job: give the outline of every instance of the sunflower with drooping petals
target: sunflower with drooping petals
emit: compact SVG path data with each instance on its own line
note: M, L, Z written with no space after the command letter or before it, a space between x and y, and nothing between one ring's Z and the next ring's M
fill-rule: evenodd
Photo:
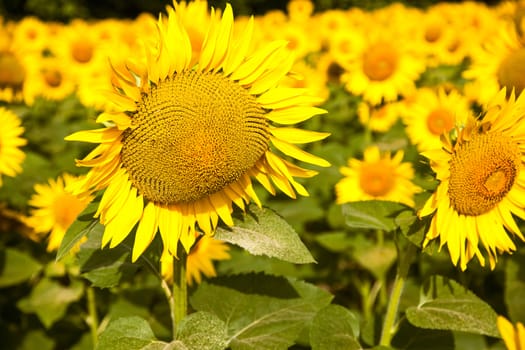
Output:
M35 184L34 188L35 192L29 200L29 204L32 208L29 216L25 221L26 225L32 228L39 237L48 236L47 251L54 251L58 249L67 230L77 217L87 206L92 199L92 196L85 196L81 198L72 194L67 188L71 186L77 181L81 181L82 177L77 177L66 173L56 179L51 179L45 184Z
M423 245L427 246L430 241L440 238L440 247L447 245L452 262L463 270L467 269L467 264L475 255L484 267L485 258L481 251L480 246L484 247L488 255L490 267L494 269L499 253L515 251L516 245L510 236L517 236L520 240L525 240L512 215L525 219L525 173L523 164L525 159L524 147L525 137L525 94L521 94L517 100L512 92L507 102L505 88L495 98L488 107L487 112L481 120L471 119L464 128L458 130L457 140L453 141L449 136L444 137L442 148L421 153L428 158L440 184L419 213L420 218L433 214L432 220Z
M0 178L0 188L2 185L2 175L5 175L13 177L22 171L21 165L25 158L25 153L20 148L27 144L27 140L21 137L24 131L19 117L11 111L3 107L0 107Z
M404 153L401 149L392 156L389 152L381 152L378 146L370 146L364 150L363 160L352 158L348 160L348 166L344 166L340 168L340 172L344 176L335 186L337 204L342 204L350 202L369 200L382 200L403 203L409 206L414 206L414 194L422 190L412 182L414 175L414 171L410 162L403 162Z
M270 193L275 194L275 187L294 199L297 194L306 196L309 192L295 179L314 176L316 172L295 165L275 152L279 151L288 157L319 166L329 166L328 162L305 151L297 145L324 139L328 134L294 128L290 126L326 111L313 106L320 99L308 95L305 89L277 86L293 65L294 59L282 41L273 42L249 54L253 23L251 19L241 36L233 37L233 15L231 6L227 5L221 18L210 14L211 21L196 64L192 64L192 44L181 19L173 8L168 7L168 19L159 18L156 45L146 47L146 64L116 66L114 75L115 90L107 95L115 103L115 109L101 114L97 121L107 123L105 128L77 132L66 139L100 144L77 165L92 168L81 185L76 188L75 193L105 190L95 215L105 227L101 245L114 247L124 240L137 224L132 256L133 262L141 255L159 230L165 249L175 257L179 240L187 253L194 243L196 229L209 236L213 233L220 219L225 225L232 226L233 203L242 210L249 201L262 205L251 184L254 177Z

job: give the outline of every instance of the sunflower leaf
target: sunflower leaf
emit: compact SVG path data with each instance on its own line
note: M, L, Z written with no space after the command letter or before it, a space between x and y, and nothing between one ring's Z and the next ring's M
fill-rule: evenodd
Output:
M93 216L99 203L91 202L79 215L75 221L71 224L63 238L57 253L56 260L57 262L61 259L85 236L94 230L102 231L103 227Z
M316 262L295 231L282 217L270 209L266 208L259 208L252 204L241 218L234 218L234 226L230 228L219 227L216 232L215 237L219 239L239 246L245 249L250 253L254 255L264 255L286 261L299 264Z
M12 248L5 248L5 250L0 251L0 288L15 285L29 279L42 269L42 265L39 263L29 255Z
M26 313L35 313L46 328L50 328L53 324L64 316L70 303L77 301L82 297L84 289L83 285L80 281L75 280L67 286L62 285L58 282L52 279L46 278L42 278L33 289L28 297L20 300L17 304L19 309Z
M411 209L405 205L399 203L379 200L369 200L364 201L354 202L343 204L342 209L347 226L352 228L363 229L383 230L388 232L393 231L399 226L395 218L402 212Z
M163 342L156 340L153 332L147 321L139 317L134 316L130 317L122 317L111 322L104 331L100 334L98 343L95 349L98 350L117 350L164 349L166 344Z
M88 240L82 244L78 253L78 260L80 265L82 276L89 280L95 286L101 288L110 288L116 286L124 279L132 275L137 270L138 266L130 262L131 246L131 237L128 237L124 242L113 248L101 250L102 230L94 230L88 233Z
M363 348L355 338L359 333L359 321L351 311L339 305L331 304L320 310L314 318L310 330L310 342L313 350L336 349L346 349L350 350Z
M499 332L496 326L497 314L492 307L455 281L441 276L434 276L423 285L421 293L420 304L416 307L409 307L406 311L406 315L409 322L416 327L428 329L447 330L457 331L499 337Z
M177 330L177 340L183 343L186 349L191 350L221 350L226 348L227 342L227 331L226 324L214 314L207 312L200 311L191 314L182 320Z
M228 330L228 346L233 350L244 350L287 349L293 344L303 330L308 328L317 312L331 302L332 296L321 289L309 284L289 279L261 274L248 274L229 277L217 278L201 284L190 299L192 307L199 311L206 311L214 314L224 322Z

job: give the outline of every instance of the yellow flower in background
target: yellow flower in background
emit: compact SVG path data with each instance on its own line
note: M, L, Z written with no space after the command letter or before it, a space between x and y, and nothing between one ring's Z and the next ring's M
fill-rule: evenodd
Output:
M398 103L396 102L387 103L380 106L371 106L365 102L360 102L357 107L357 112L360 123L374 132L387 132L396 122L399 118L400 114L400 108Z
M461 127L465 125L468 119L473 117L469 100L454 89L448 93L442 88L436 90L428 88L420 88L414 95L410 97L410 103L405 106L402 119L406 125L406 133L413 144L416 145L419 151L423 151L440 148L441 144L440 138L443 133L447 133L453 130L456 126Z
M324 139L328 134L298 129L291 126L326 111L312 106L320 100L307 94L307 90L276 86L292 67L293 61L284 41L273 42L254 52L249 52L253 27L252 19L240 36L233 37L233 15L231 7L227 5L222 16L210 15L211 20L197 63L193 64L192 43L176 10L168 6L168 18L159 18L157 38L146 49L146 64L140 64L140 58L115 67L113 82L115 89L107 95L115 105L115 109L101 114L97 121L106 123L106 128L77 132L66 139L100 144L77 165L92 168L74 193L86 193L105 189L96 214L105 228L101 245L115 247L126 238L138 223L131 260L136 260L150 244L158 230L168 254L176 257L179 240L187 253L195 241L197 226L202 233L211 235L220 221L232 227L233 203L242 210L249 201L262 205L252 186L253 177L274 195L276 187L293 199L298 194L307 196L309 192L295 179L314 176L317 172L299 167L280 157L275 151L304 162L321 166L329 166L328 162L305 151L296 145Z
M394 37L375 35L375 37L369 39L363 50L359 54L356 59L349 62L344 65L346 73L342 75L342 80L347 90L351 93L358 96L362 96L364 100L373 105L377 105L383 102L389 102L397 100L400 95L412 94L415 90L415 82L419 77L425 68L423 61L414 56L411 52L407 51L403 44Z
M508 320L502 316L498 316L497 321L497 326L499 331L508 350L520 350L525 349L525 329L524 325L519 321L515 326Z
M516 247L509 234L525 240L512 215L525 219L525 173L523 169L524 155L523 146L525 139L524 118L525 94L521 94L517 100L512 92L507 103L504 88L488 107L485 116L480 120L471 120L465 128L458 130L457 140L453 142L448 136L444 138L442 148L422 153L429 161L440 183L419 214L420 218L434 214L423 245L425 246L432 240L439 238L441 247L447 245L453 264L465 270L469 261L476 255L482 266L486 260L478 247L483 246L488 254L490 267L494 269L498 254L515 251Z
M414 171L411 163L407 162L402 162L404 154L401 150L396 152L392 158L390 152L383 152L382 154L377 146L372 146L365 149L363 160L352 158L348 160L348 166L341 167L340 171L344 178L339 181L335 186L337 204L367 200L382 200L403 203L412 207L414 206L414 194L422 190L412 182L414 175Z
M49 235L48 240L47 251L54 251L58 249L67 230L77 217L87 206L93 197L87 196L80 198L72 194L67 188L83 178L77 177L66 173L56 179L51 179L45 184L35 184L34 187L35 192L28 202L31 207L30 214L25 220L26 225L32 228L38 236L43 237Z
M28 70L28 78L26 81L23 95L25 103L30 106L33 104L36 97L42 97L49 100L60 101L75 91L75 79L73 78L74 72L70 71L66 65L61 61L53 57L41 57L43 58L34 59Z
M3 107L0 107L0 186L2 186L2 175L13 177L22 171L21 165L25 158L25 153L20 148L27 144L27 140L21 137L24 131L19 117L11 111Z
M200 235L197 239L196 243L192 246L187 257L186 266L186 280L190 287L194 283L201 283L203 275L209 278L217 275L214 265L214 261L226 260L230 259L229 250L229 246L224 242L205 235ZM173 277L173 256L164 250L161 260L161 273L163 278L172 283Z
M503 23L496 23L498 30L490 37L486 41L483 45L478 47L471 55L472 61L471 65L464 71L463 76L468 79L479 81L482 88L477 91L478 95L476 100L482 104L488 103L494 95L496 95L501 88L505 87L508 93L514 88L518 95L525 87L525 47L517 34L515 26L511 23L501 22Z

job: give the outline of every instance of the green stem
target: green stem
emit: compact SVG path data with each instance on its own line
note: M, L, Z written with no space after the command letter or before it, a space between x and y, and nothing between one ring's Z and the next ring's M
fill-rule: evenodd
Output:
M173 338L176 339L177 328L181 321L187 314L187 290L186 269L187 255L183 248L178 249L178 259L174 257L173 266L173 291L172 296L174 306L174 310L172 310L173 328Z
M396 277L393 285L388 304L383 324L379 345L389 347L391 343L392 338L396 331L396 322L399 305L401 297L412 261L413 261L413 257L416 252L416 248L415 245L409 243L407 249L402 252L399 256L399 260Z
M96 303L95 294L94 290L92 286L87 286L86 292L87 300L87 305L89 317L88 324L90 328L92 338L93 346L94 348L98 342L98 327L99 327L97 310L96 309Z

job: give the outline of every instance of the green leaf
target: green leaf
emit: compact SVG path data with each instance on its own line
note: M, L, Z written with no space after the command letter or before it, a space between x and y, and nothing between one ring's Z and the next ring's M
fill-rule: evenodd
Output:
M339 253L348 251L354 247L354 235L349 235L345 232L331 232L329 233L324 233L315 235L315 239L321 246L330 251Z
M513 254L512 258L506 259L505 271L504 296L505 303L510 317L513 322L520 322L525 323L525 298L523 297L525 294L525 251L521 250Z
M188 350L221 350L226 348L228 339L227 338L227 328L225 323L214 314L207 312L199 311L188 316L182 320L177 330L177 340L183 343Z
M15 285L28 280L42 269L42 265L35 260L29 255L12 248L6 248L0 252L0 288Z
M97 219L93 219L93 216L96 211L98 204L97 202L91 202L71 225L64 236L57 253L56 259L57 261L61 259L86 235L93 231L98 231L102 232L105 228L100 224Z
M339 305L333 304L321 309L314 318L310 330L310 342L313 350L349 349L347 350L361 349L361 346L356 339L359 329L359 321L351 311Z
M215 235L216 238L239 246L245 249L254 255L264 255L277 258L286 261L298 264L315 262L312 256L297 234L289 224L280 216L268 208L259 208L255 205L251 205L245 214L240 218L234 218L234 226L230 228L225 228L219 227Z
M381 245L375 245L365 249L353 251L353 255L356 260L361 266L369 271L378 279L382 279L397 259L397 250L395 244L392 242L385 242Z
M395 219L402 211L413 209L411 209L405 205L396 202L374 200L364 201L347 203L342 206L343 213L348 227L360 229L370 229L388 231L394 231L398 226Z
M226 324L228 331L228 345L234 350L243 350L286 349L293 344L303 329L309 325L318 310L330 303L332 296L326 292L312 285L279 277L267 276L260 274L250 274L246 275L214 279L212 283L202 283L191 297L191 304L197 311L205 311L215 314Z
M496 324L497 314L490 306L471 292L456 282L441 276L434 276L422 287L422 295L419 307L407 307L406 315L409 322L413 325L420 328L446 330L459 331L496 337L500 337Z
M142 318L133 316L131 317L120 318L110 322L107 328L100 334L96 348L96 350L138 350L146 348L152 350L163 349L166 344L163 342L156 340L148 322Z
M95 286L101 288L110 288L118 285L123 278L130 276L137 270L138 266L130 262L131 249L126 243L133 237L129 237L123 242L116 247L108 249L101 249L101 241L103 233L101 230L92 230L88 235L88 240L82 244L78 253L78 258L81 269L82 276L89 280Z
M48 278L42 278L34 288L29 296L20 300L17 304L19 309L26 313L36 313L39 318L45 327L48 328L55 322L64 316L69 305L70 304L80 299L83 294L83 285L80 281L74 280L67 286L62 285L56 281Z

